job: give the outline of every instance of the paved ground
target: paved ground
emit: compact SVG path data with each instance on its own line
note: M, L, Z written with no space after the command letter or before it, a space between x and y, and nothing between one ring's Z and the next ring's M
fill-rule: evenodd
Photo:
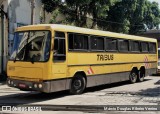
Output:
M98 110L103 108L105 108L100 105L131 105L135 106L142 105L155 105L160 108L160 76L149 76L151 77L146 77L144 82L132 84L130 84L127 82L123 82L114 84L110 84L103 86L96 87L90 88L87 89L84 94L80 95L69 95L67 91L48 94L44 94L36 92L26 92L20 91L17 89L8 87L4 82L0 82L0 105L1 103L0 109L2 105L15 106L34 105L42 107L42 109L46 110L50 110L57 114L64 113L68 113L68 114L77 112L77 114L97 112L104 113L114 113L112 114L125 113L127 114L131 112L130 111L124 111L122 112L114 111L114 107L111 111L106 111ZM159 114L160 112L156 111L136 111L137 114L138 113ZM43 112L37 112L40 113L45 113ZM135 113L134 111L130 113Z

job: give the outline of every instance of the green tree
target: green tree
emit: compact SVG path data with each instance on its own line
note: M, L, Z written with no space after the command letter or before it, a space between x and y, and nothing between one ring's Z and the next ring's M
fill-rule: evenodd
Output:
M119 0L114 6L110 7L110 10L108 12L108 17L106 17L107 23L106 21L107 25L106 23L107 26L105 28L110 31L125 33L128 33L130 28L130 18L132 17L134 10L135 12L137 0Z
M85 0L81 1L83 0L78 1L72 0L66 0L65 6L64 4L63 6L60 10L62 14L63 13L65 15L66 19L69 23L77 26L84 27L86 26L86 22L87 18L86 19L88 12L88 4L92 1L90 0Z
M155 27L157 27L157 29L160 23L160 12L158 3L154 2L150 3L152 2L147 1L146 4L145 12L144 17L144 21L150 30L151 29Z
M93 28L97 25L98 19L103 19L107 16L107 12L109 9L109 8L116 0L86 0L80 1L70 0L66 0L66 5L65 5L66 7L62 9L61 8L62 13L66 15L66 20L67 20L71 23L77 26ZM88 26L87 22L88 20L89 17L91 22L91 26Z
M88 6L88 13L91 17L92 15L93 21L91 28L94 28L97 24L98 26L101 25L102 22L103 24L103 20L108 16L108 12L111 6L115 4L114 3L118 0L91 0L91 1Z
M150 29L155 28L153 27L158 27L160 23L159 18L160 20L160 15L158 3L155 2L151 3L150 1L146 0L119 0L115 5L111 7L108 13L108 17L105 19L109 22L107 26L106 25L107 30L118 32L133 34L138 34L136 33L143 32L145 28L144 24L145 25Z
M144 20L145 9L147 0L137 0L135 4L134 10L132 10L132 11L129 18L130 24L130 28L129 33L132 34L136 34L141 31L144 31L144 24L146 24Z
M48 12L49 12L49 13L53 11L60 6L61 2L61 0L41 0L44 5L44 9Z
M89 17L91 20L91 26L88 28L94 28L97 24L98 19L100 18L102 19L107 16L107 11L108 11L110 6L113 5L114 2L118 0L115 0L82 0L78 1L72 0L66 0L65 3L66 4L62 4L60 0L42 0L42 2L44 5L44 9L48 12L52 12L56 9L58 8L61 13L65 15L66 20L68 23L76 25L76 26L87 27L87 21Z
M160 12L159 8L158 3L154 2L151 3L150 1L146 0L78 0L66 0L64 4L62 4L61 0L41 0L44 5L45 10L48 12L52 12L56 9L56 16L59 13L63 14L65 18L65 23L82 27L95 28L96 24L97 25L99 29L107 30L116 32L134 34L144 31L144 26L145 24L147 28L151 29L159 26L160 22ZM51 22L55 22L54 17L55 19L55 14L52 19L53 21ZM90 24L88 25L88 19Z

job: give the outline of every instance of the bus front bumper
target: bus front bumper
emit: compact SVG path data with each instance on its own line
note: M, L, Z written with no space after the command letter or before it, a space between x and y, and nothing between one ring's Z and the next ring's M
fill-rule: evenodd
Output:
M8 78L7 81L8 86L16 88L19 88L20 90L31 91L38 91L48 93L50 92L50 83L46 82L37 82L27 81L14 79Z

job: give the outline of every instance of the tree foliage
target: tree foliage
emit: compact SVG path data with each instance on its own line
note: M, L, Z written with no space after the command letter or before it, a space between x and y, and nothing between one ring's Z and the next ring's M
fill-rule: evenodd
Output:
M148 28L149 29L158 28L158 27L160 23L160 11L158 3L154 2L151 3L149 0L76 0L67 0L63 3L59 0L41 0L44 5L44 9L48 12L53 12L53 11L58 9L59 13L63 14L65 17L65 23L78 26L91 28L95 28L96 26L100 29L111 31L124 33L135 34Z

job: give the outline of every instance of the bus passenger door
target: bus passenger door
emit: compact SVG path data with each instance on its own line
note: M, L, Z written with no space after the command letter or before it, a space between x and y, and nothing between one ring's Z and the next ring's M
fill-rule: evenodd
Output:
M52 92L53 91L65 90L66 82L66 44L65 33L63 32L55 32L54 42L53 57L52 72L53 79L54 79L52 84L51 85Z

